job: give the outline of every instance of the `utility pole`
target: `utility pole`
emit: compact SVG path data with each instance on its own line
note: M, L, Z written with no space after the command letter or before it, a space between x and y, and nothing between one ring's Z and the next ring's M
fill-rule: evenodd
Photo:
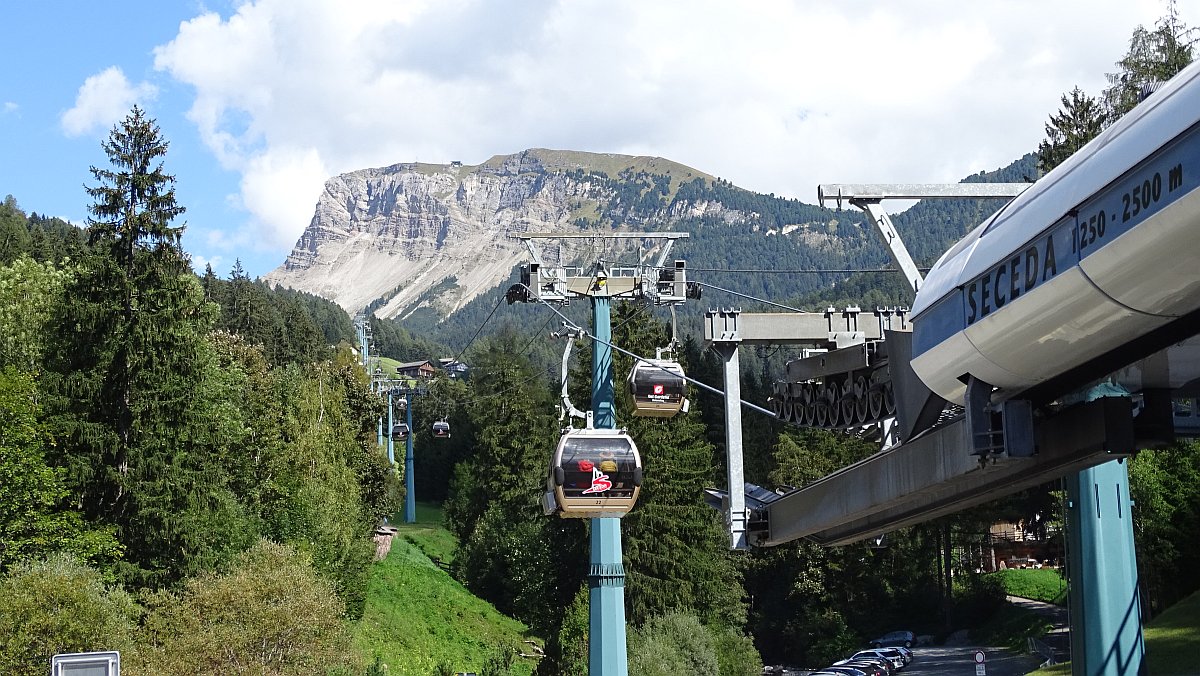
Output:
M595 429L612 429L616 428L611 339L611 299L615 297L632 298L650 298L659 304L672 305L682 303L688 295L684 260L676 260L670 269L665 265L675 239L687 238L687 234L666 232L646 233L621 232L604 234L582 233L528 233L516 236L528 246L531 260L522 270L522 283L509 288L508 302L570 303L571 298L588 297L592 303L593 325L592 416ZM625 625L623 557L619 517L590 519L589 600L589 676L628 676L628 665ZM552 239L664 239L656 264L606 269L598 265L594 273L575 266L549 266L544 262L533 240Z
M414 455L414 443L416 431L413 425L413 400L415 396L428 394L426 387L418 387L413 380L375 378L374 384L378 392L386 392L388 409L386 434L387 454L389 462L394 468L396 462L394 448L393 432L395 428L394 406L397 397L402 397L405 404L405 422L408 433L405 439L405 464L404 468L406 493L404 511L405 523L416 523L415 498ZM381 417L379 436L379 444L383 445L385 435Z
M404 391L406 406L406 423L409 431L406 439L405 472L406 497L405 506L405 523L416 523L415 504L414 454L413 450L414 446L415 429L413 427L412 414L413 404L412 397L414 390L410 388Z
M625 627L624 592L625 579L621 537L620 518L591 518L589 573L589 675L594 676L627 676L628 664ZM594 427L598 428L615 429L613 373L611 342L611 301L607 294L604 280L598 282L596 295L592 295L593 326L592 405Z

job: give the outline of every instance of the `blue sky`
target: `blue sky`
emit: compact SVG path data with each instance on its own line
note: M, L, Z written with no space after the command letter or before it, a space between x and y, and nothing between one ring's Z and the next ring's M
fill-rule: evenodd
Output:
M750 189L814 201L818 182L941 182L1003 165L1037 146L1046 118L1074 85L1096 95L1138 24L1150 26L1167 10L1162 0L1013 0L1003 3L865 0L853 3L596 0L215 0L207 2L45 0L5 3L7 67L0 69L0 196L11 193L26 210L84 222L89 166L106 162L99 142L135 102L156 118L170 145L165 168L176 176L178 201L187 208L185 246L200 269L208 261L224 277L238 258L252 276L262 275L279 265L310 220L324 180L341 172L408 161L476 163L533 146L656 155L680 161ZM1200 25L1200 6L1179 6L1185 24Z

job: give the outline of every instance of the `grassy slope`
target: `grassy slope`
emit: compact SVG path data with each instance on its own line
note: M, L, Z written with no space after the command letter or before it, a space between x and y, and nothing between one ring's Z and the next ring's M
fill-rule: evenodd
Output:
M474 596L431 561L421 548L428 546L433 555L447 561L453 550L453 539L440 525L440 512L420 505L417 524L400 524L401 536L394 539L389 557L373 567L364 617L355 627L355 645L368 661L379 655L392 675L430 676L441 663L459 671L479 671L485 659L500 645L510 649L522 647L522 640L531 637L522 623L501 614L490 604ZM531 674L534 667L533 661L517 659L513 674Z
M1200 591L1172 606L1148 624L1144 631L1147 655L1148 673L1158 676L1182 676L1196 673L1196 655L1200 653ZM1032 672L1040 676L1071 674L1069 663Z
M1061 605L1066 604L1066 582L1058 570L1052 569L1008 569L989 574L1002 580L1007 593L1011 595Z

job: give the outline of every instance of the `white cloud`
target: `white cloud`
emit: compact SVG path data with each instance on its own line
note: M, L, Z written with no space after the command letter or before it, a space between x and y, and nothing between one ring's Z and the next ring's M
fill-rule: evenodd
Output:
M70 136L79 136L108 128L118 121L136 104L153 99L157 93L157 88L146 81L135 85L131 84L120 68L113 66L95 75L88 77L78 91L74 107L63 113L60 120L64 133Z
M302 229L311 220L320 190L329 174L315 149L278 147L268 152L257 155L249 161L243 174L241 192L244 205L259 221L258 228L267 246L285 250L291 247ZM295 226L296 222L302 224L298 230Z
M839 5L776 1L742 4L711 0L654 4L631 0L550 0L498 4L481 0L324 2L319 0L259 0L243 3L228 19L212 12L183 23L175 39L155 50L155 66L196 89L190 117L222 165L242 173L240 203L249 211L259 240L286 250L308 224L324 178L335 173L414 160L479 162L494 154L541 147L662 155L729 179L747 188L814 201L817 182L938 182L998 167L1034 149L1061 94L1076 85L1097 93L1138 23L1150 25L1164 12L1160 0L1015 0L1009 3L964 3L947 0L900 4L879 0ZM1196 9L1180 7L1185 24L1197 25Z
M4 113L14 113L19 110L20 106L16 102L6 101L3 105L3 109Z
M205 274L206 266L211 266L215 274L219 277L224 276L220 269L223 262L223 257L219 255L209 258L199 255L191 254L191 264L193 271L201 275Z

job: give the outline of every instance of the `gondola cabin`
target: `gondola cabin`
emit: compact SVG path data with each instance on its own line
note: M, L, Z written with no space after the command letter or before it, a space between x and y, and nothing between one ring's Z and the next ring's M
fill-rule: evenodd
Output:
M668 359L653 359L655 360L640 361L635 365L628 379L630 392L634 401L633 415L643 417L673 417L682 410L686 412L686 383L682 366L678 362Z
M642 479L642 463L635 444L629 436L619 429L572 429L561 437L551 464L548 482L545 507L548 514L558 512L563 518L596 518L624 516L636 503Z
M408 425L405 423L400 423L393 426L391 430L391 437L393 440L402 441L407 440L410 432Z
M450 427L447 421L440 420L434 422L432 428L432 433L435 438L450 438Z

